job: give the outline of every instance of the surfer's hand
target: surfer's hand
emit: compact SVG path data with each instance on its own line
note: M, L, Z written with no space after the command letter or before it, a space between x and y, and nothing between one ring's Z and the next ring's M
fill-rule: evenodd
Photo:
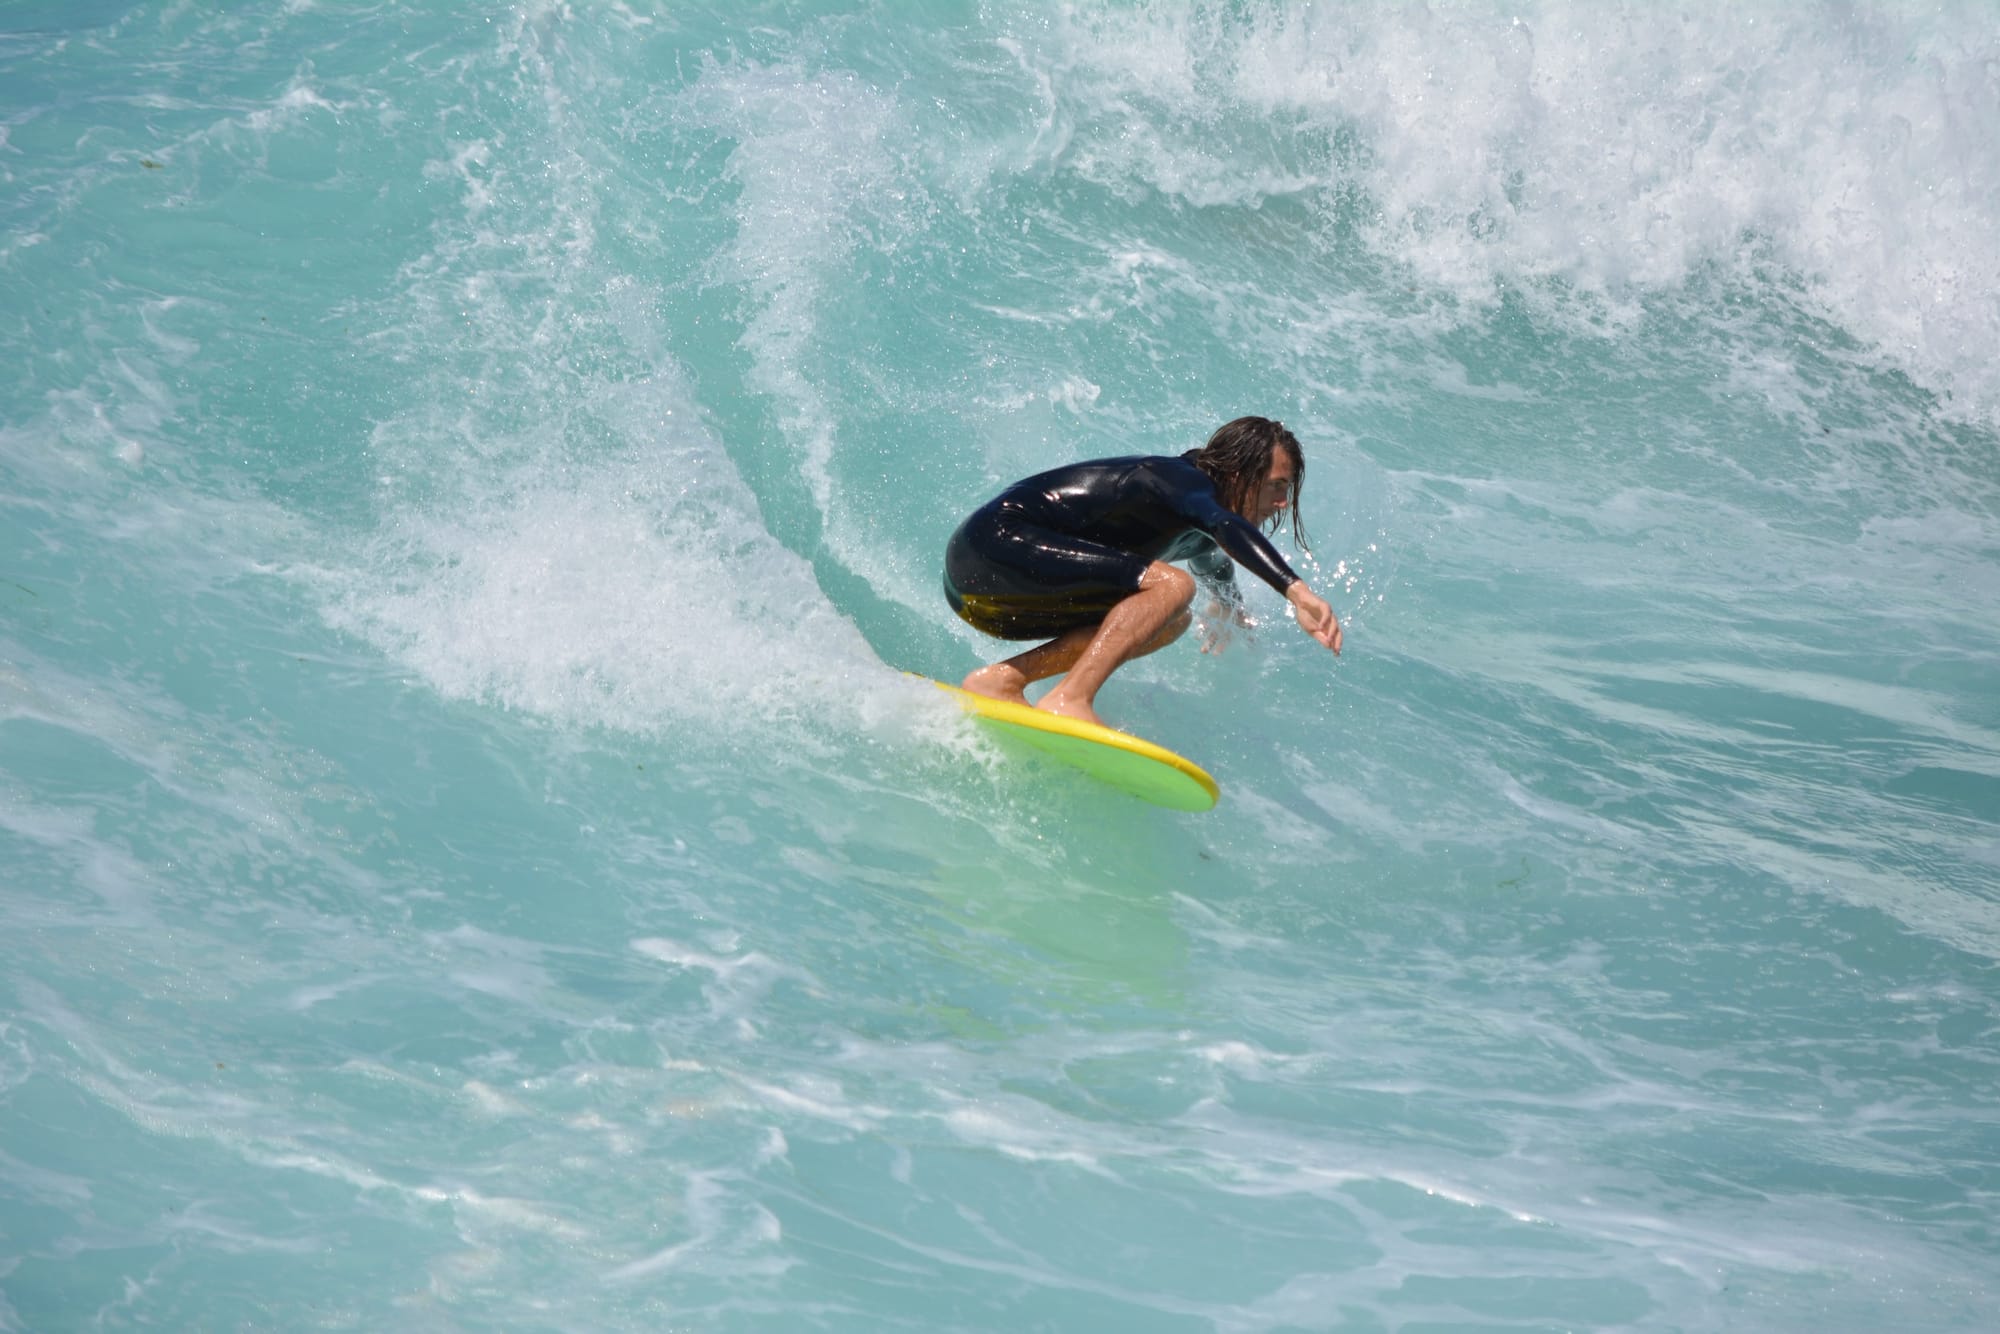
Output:
M1246 632L1246 640L1254 644L1256 623L1242 605L1219 598L1210 600L1197 622L1197 634L1201 651L1206 654L1221 654L1232 641L1234 631L1239 628Z
M1302 580L1298 580L1286 590L1286 598L1293 606L1295 617L1303 630L1338 655L1342 645L1342 628L1330 606Z

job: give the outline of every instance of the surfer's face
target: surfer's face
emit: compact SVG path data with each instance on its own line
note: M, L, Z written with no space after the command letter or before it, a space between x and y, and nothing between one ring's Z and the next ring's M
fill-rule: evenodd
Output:
M1246 518L1261 528L1286 509L1291 502L1295 476L1294 463L1285 449L1275 449L1267 474L1251 489L1246 499Z

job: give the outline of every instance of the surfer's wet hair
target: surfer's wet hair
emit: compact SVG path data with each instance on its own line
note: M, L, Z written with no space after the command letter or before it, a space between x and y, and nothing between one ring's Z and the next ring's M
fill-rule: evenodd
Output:
M1299 500L1306 466L1298 439L1278 421L1256 416L1243 416L1226 423L1213 434L1202 448L1186 456L1214 481L1225 506L1242 515L1251 496L1269 473L1276 451L1283 450L1289 457L1294 470L1289 507L1293 537L1302 551L1310 552L1300 515ZM1275 514L1268 524L1274 532L1281 518Z

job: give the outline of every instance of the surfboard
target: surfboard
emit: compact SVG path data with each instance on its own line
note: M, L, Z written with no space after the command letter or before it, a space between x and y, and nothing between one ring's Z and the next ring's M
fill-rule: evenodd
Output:
M1028 706L987 698L940 681L931 683L956 698L966 711L1007 734L1112 786L1157 805L1185 811L1205 811L1214 807L1220 792L1214 779L1201 767L1160 745L1112 728L1050 714Z

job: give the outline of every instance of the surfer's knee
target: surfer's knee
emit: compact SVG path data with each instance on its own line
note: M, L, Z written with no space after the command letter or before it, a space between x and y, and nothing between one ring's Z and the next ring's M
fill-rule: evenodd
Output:
M1185 614L1193 599L1196 589L1196 583L1193 577L1185 571L1163 562L1155 561L1149 566L1141 580L1141 590L1169 589L1174 603Z

